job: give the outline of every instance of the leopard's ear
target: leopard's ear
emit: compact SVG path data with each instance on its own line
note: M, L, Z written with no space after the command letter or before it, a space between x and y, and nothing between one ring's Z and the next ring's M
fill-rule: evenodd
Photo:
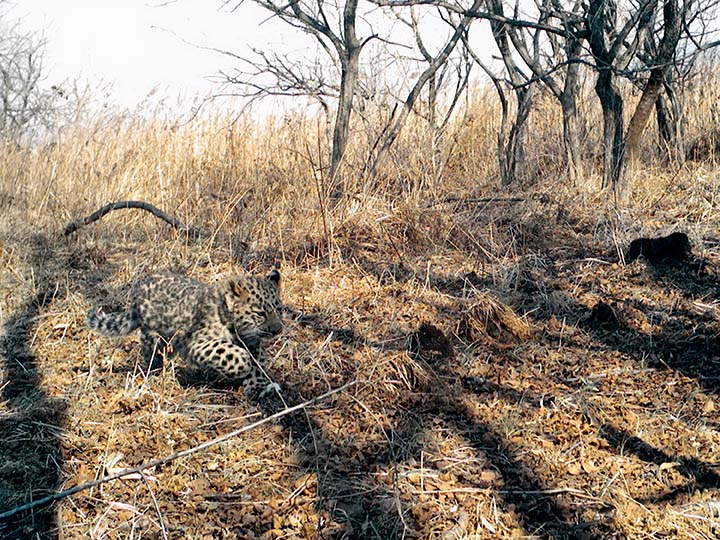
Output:
M267 276L268 280L273 282L277 285L279 285L280 279L280 274L278 270L277 269L273 269Z
M228 279L225 283L226 295L226 301L228 305L232 305L236 302L243 303L250 299L250 291L247 284L243 278L238 277Z

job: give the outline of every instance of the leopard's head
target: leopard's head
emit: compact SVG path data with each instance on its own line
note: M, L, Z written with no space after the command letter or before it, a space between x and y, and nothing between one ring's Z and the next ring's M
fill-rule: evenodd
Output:
M280 273L274 270L266 276L239 276L228 279L224 284L224 298L230 317L231 323L239 337L261 337L277 335L282 329L282 304L280 298Z

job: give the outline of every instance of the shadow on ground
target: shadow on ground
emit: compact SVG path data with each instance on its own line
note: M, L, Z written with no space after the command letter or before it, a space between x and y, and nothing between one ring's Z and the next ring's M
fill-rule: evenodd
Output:
M526 536L554 539L600 539L623 538L609 511L591 523L580 519L541 478L543 474L525 456L524 451L494 427L477 419L467 404L467 397L498 396L508 402L527 405L539 411L556 397L538 396L488 381L468 379L438 358L430 367L430 380L393 405L383 444L366 444L337 434L318 421L315 411L301 412L279 419L303 471L317 474L317 505L347 525L336 537L386 540L405 538L410 531L424 530L412 511L415 501L400 500L394 487L377 479L376 470L406 470L421 461L426 433L439 424L463 439L478 461L484 461L501 476L502 489L472 476L462 478L462 487L488 491L496 495L503 512L514 515ZM47 397L31 345L38 317L62 294L68 261L51 250L48 240L38 237L31 246L31 266L36 270L36 291L3 325L1 357L7 378L0 392L12 411L0 420L0 493L16 493L0 511L54 492L61 481L62 463L59 440L65 421L65 404ZM718 346L718 335L705 340L693 339L693 329L711 322L689 309L677 308L652 339L622 324L611 328L588 321L589 309L579 304L569 307L576 319L568 321L580 326L598 346L623 352L641 363L652 350L664 361L651 366L672 368L696 379L705 389L718 393L718 366L706 359ZM659 494L652 502L666 501L693 489L718 488L718 475L702 460L667 454L626 431L586 416L583 421L594 426L616 454L628 452L649 463L679 462L679 470L689 481L673 493ZM330 336L357 351L370 347L381 352L397 351L406 345L401 339L391 344L377 342L351 328L341 328L324 323L321 316L297 316L298 323L311 328L320 342ZM53 508L39 508L0 525L0 536L10 539L33 538L50 539L57 537L57 525ZM659 286L674 286L693 298L717 298L718 280L701 277L683 281L675 273L654 273ZM492 284L473 274L458 277L424 276L422 280L447 294L462 295L471 288L491 288ZM414 275L402 266L370 269L381 280L407 280ZM279 376L278 380L285 389L289 406L305 400L304 390ZM342 404L350 410L353 402L349 392ZM74 280L85 294L85 279Z
M467 396L499 395L514 403L525 403L537 409L552 403L553 396L537 396L485 381L465 379L440 363L431 367L435 372L426 384L408 394L407 400L396 403L387 413L391 423L384 427L385 444L363 446L362 442L327 431L314 419L313 411L291 415L279 420L290 440L295 441L294 448L304 472L315 473L318 479L318 505L331 512L337 519L349 523L342 538L373 539L398 539L429 528L418 522L412 510L419 500L401 500L392 485L377 480L378 470L406 471L421 463L427 432L440 426L462 437L475 453L475 458L500 474L503 489L498 490L480 478L464 477L461 487L497 493L500 511L514 514L527 537L557 539L603 539L624 537L615 528L611 517L589 523L581 522L556 499L561 495L542 483L533 470L533 465L523 459L524 449L517 448L493 427L477 420L464 403ZM332 328L340 341L342 336L353 335L353 342L359 349L378 346L372 340L358 335L355 330ZM301 321L317 330L318 341L324 339L330 327L319 318L305 316ZM300 389L284 384L290 405L304 400ZM349 412L361 397L347 400L344 406Z
M65 293L68 270L73 270L77 278L75 284L81 287L85 280L80 278L88 268L86 253L72 249L61 253L56 247L61 242L44 235L37 235L18 249L27 249L28 268L22 272L32 272L34 285L33 291L20 307L3 322L0 337L0 371L6 375L0 386L0 398L7 404L8 412L0 417L0 513L54 493L62 482L63 457L60 448L60 440L65 425L67 405L63 400L50 398L43 387L43 376L33 349L33 341L37 338L36 328L44 310L49 309L54 301L62 299ZM0 522L0 537L10 540L21 539L51 540L58 537L57 515L53 506L45 506L22 512Z

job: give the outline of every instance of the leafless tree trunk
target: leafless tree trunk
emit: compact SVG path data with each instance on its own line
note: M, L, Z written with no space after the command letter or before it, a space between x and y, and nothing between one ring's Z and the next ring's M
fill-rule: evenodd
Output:
M511 36L510 27L503 22L492 20L490 22L493 35L499 50L516 97L516 105L515 118L510 128L504 147L499 148L500 175L502 185L509 185L514 183L525 173L526 149L528 130L527 121L532 107L534 92L534 84L529 76L522 71L516 63L510 45ZM485 0L489 12L499 17L504 17L502 0Z
M691 2L682 2L678 8L679 12L676 18L680 27L676 29L678 41L673 52L672 58L668 59L661 86L655 102L655 113L658 130L658 146L660 154L665 161L685 160L684 134L683 90L688 81L696 74L696 61L702 51L708 46L707 39L716 28L718 0L700 0ZM658 66L663 47L667 47L668 9L666 4L664 11L662 26L664 33L648 32L643 50L637 57L651 74ZM637 87L644 91L648 78L642 73L631 78Z
M519 56L530 69L534 78L543 83L560 102L563 119L563 145L568 175L573 185L582 174L580 142L580 119L576 102L579 91L579 83L580 59L583 52L581 33L577 27L582 4L576 1L568 11L564 10L559 0L544 0L537 3L538 11L537 27L507 26L506 30ZM561 20L562 28L552 32L544 28L551 19ZM495 14L504 16L501 6L490 10ZM493 0L496 6L500 4L500 0ZM545 54L544 49L549 47L549 54Z
M648 80L628 126L625 142L627 158L622 165L633 165L638 149L640 138L655 105L663 85L667 71L671 66L674 54L680 37L681 17L678 0L665 0L663 8L664 32L657 55L655 56ZM624 175L623 183L618 182L621 193L629 188L627 180L628 175Z
M430 130L431 142L431 161L434 173L434 180L437 181L442 175L446 159L443 156L443 144L448 124L457 105L467 86L473 62L468 58L468 53L464 44L465 40L461 37L462 43L459 44L460 52L459 57L454 61L450 56L445 62L435 73L430 76L426 84L426 119ZM426 45L420 26L416 6L410 6L410 18L406 19L398 8L394 10L397 18L412 30L416 46L424 61L429 66L433 64L435 58ZM451 79L454 70L455 84L452 93L449 97L449 104L442 113L438 110L442 87ZM445 14L448 21L453 14Z
M500 126L497 136L497 151L501 183L505 184L505 180L508 176L507 163L505 156L507 126L509 121L509 106L501 78L494 74L486 64L476 55L472 49L469 50L473 58L490 79L497 91L501 106L501 117Z
M622 183L621 173L622 143L624 124L623 114L624 106L622 97L617 87L611 66L601 66L602 71L598 74L595 86L595 91L600 101L603 115L603 132L602 136L603 158L603 188Z
M604 123L603 137L605 148L603 174L604 186L611 185L617 198L626 199L629 194L633 164L637 154L641 135L656 104L667 73L672 65L682 26L682 19L688 7L686 2L681 10L677 0L663 0L663 35L656 53L644 61L650 68L649 75L642 88L642 94L627 127L627 131L623 135L623 100L615 85L615 73L624 69L637 54L638 46L646 41L648 32L652 31L658 7L652 0L644 0L620 29L616 25L617 20L616 5L602 0L591 0L587 21L590 45L599 71L595 89L603 107Z
M622 27L618 26L617 3L601 0L590 0L586 20L589 42L598 74L595 86L595 90L601 104L603 115L603 187L612 186L616 195L622 197L627 193L627 184L625 179L623 130L624 126L623 113L624 103L616 83L616 72L625 69L636 53L639 45L644 41L644 35L652 25L654 13L654 0L643 0L631 16L629 16Z
M333 130L330 160L326 181L328 185L331 202L336 203L345 192L345 183L340 172L340 168L347 146L354 98L357 91L360 55L365 45L377 35L372 35L364 39L358 39L356 31L358 0L344 0L340 28L332 29L326 11L334 11L338 7L323 0L310 3L299 0L292 0L288 2L277 0L253 0L256 4L270 11L290 25L308 33L316 38L322 49L328 53L339 66L340 76L338 101ZM302 79L294 76L294 90L298 93L303 90ZM318 90L310 84L305 90L309 96ZM239 77L230 82L248 84ZM279 58L268 64L274 66L279 62ZM259 90L264 88L254 87Z
M340 92L335 123L329 173L329 179L332 184L331 199L336 202L344 195L345 184L342 178L338 178L338 171L346 149L347 145L353 101L357 85L359 69L359 59L363 44L357 38L355 28L358 0L346 0L343 12L343 41L335 46L340 59L341 67L341 75Z
M584 176L582 161L581 138L580 130L581 122L576 100L579 88L576 78L572 80L569 75L566 81L565 88L560 97L560 101L563 119L563 146L566 159L567 170L570 181L574 186Z
M562 61L566 63L563 87L560 91L558 84L548 84L555 78L542 77L542 79L560 102L563 119L563 144L566 160L568 176L572 184L576 184L584 175L582 163L581 140L581 121L577 105L577 101L580 88L579 78L581 65L580 60L583 53L583 46L584 40L580 38L576 28L564 20L563 24L568 33L561 45L565 53ZM547 34L550 39L558 37L552 34ZM577 14L574 9L570 16L576 16ZM574 7L578 8L581 4L577 2Z
M685 133L682 106L672 81L665 83L664 88L657 97L655 107L658 130L658 145L661 155L666 162L673 161L683 162L685 158Z

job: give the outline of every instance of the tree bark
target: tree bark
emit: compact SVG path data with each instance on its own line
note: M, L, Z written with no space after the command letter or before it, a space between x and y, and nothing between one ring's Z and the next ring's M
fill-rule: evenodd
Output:
M331 185L330 199L332 204L336 204L345 193L345 182L343 178L338 176L338 171L346 150L350 125L353 99L356 91L359 68L359 59L362 47L356 35L355 25L358 0L346 0L343 12L343 40L344 48L337 51L340 57L341 69L340 93L333 135L333 143L329 173L329 181Z
M352 111L352 104L357 84L360 48L348 52L348 57L341 62L341 87L333 133L333 141L328 179L331 185L331 191L330 196L331 200L337 202L345 193L345 182L338 171L346 150L350 126L350 119Z
M665 0L663 9L664 25L664 33L657 55L654 59L654 65L634 113L629 123L625 140L625 151L627 155L622 165L632 167L637 155L639 147L640 137L646 126L664 83L665 75L670 66L680 36L681 22L677 0ZM617 182L621 193L629 188L628 175L620 173L621 182Z
M607 68L599 73L594 90L600 101L603 114L603 167L602 186L606 188L623 181L621 164L623 152L623 130L624 126L623 115L623 99L616 87L611 69Z
M566 164L568 176L572 185L577 185L579 180L583 177L580 137L580 120L574 93L563 94L560 100L563 118L563 145L566 158Z
M661 91L656 100L655 107L658 130L658 141L659 151L664 162L677 161L683 162L685 158L684 134L681 106L675 93L673 87L672 82L668 83L666 79L664 91Z
M603 114L603 187L612 187L616 200L624 200L629 193L629 175L625 173L628 160L626 145L628 140L635 143L647 120L647 113L643 124L637 108L628 130L627 138L623 140L623 99L615 84L615 70L625 69L636 53L638 46L651 28L655 12L655 0L646 0L632 12L622 26L617 25L618 7L616 3L603 0L590 0L586 21L588 40L598 74L595 86L595 90L601 103ZM640 111L645 111L645 104L641 104ZM629 37L634 29L634 38ZM654 104L654 96L649 105Z
M526 147L528 128L527 122L531 109L533 96L532 87L526 86L515 90L517 98L517 107L515 119L509 133L506 146L503 150L504 154L506 176L501 180L503 185L509 185L514 183L521 177L525 170L526 160Z
M573 36L568 36L565 48L565 54L568 64L565 75L564 85L561 93L557 96L560 102L563 118L563 144L566 157L566 165L569 179L572 185L577 185L579 179L583 176L580 137L580 118L577 106L577 98L580 86L579 80L580 66L579 60L582 54L582 49L583 40Z
M516 64L508 40L513 38L506 24L498 21L491 21L491 29L497 46L500 51L506 70L516 96L517 106L514 122L511 127L505 145L502 136L498 136L501 184L510 185L523 175L525 163L525 149L527 138L527 121L531 109L533 96L532 85L528 78ZM503 6L500 0L487 0L487 5L490 12L500 17L504 17Z

